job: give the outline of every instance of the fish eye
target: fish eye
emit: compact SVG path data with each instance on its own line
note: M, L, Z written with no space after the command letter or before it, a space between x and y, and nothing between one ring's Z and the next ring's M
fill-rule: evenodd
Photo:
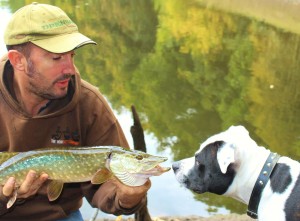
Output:
M141 155L137 155L136 158L138 160L142 160L143 158L143 156Z

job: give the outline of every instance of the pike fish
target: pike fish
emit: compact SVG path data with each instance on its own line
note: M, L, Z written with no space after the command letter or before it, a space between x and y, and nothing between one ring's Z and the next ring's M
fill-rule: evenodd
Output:
M96 146L94 147L71 147L53 148L39 149L26 152L0 152L0 185L4 185L9 177L15 177L16 183L16 188L13 195L7 204L8 208L12 206L16 200L17 196L17 189L24 180L27 174L30 170L34 170L39 175L45 172L49 177L49 182L47 188L47 193L49 201L53 201L57 199L61 193L64 183L82 182L89 181L93 184L101 184L114 177L118 179L124 184L130 186L139 186L144 184L150 176L158 176L171 169L168 167L161 167L159 164L167 160L166 157L152 155L139 151L126 149L115 146Z

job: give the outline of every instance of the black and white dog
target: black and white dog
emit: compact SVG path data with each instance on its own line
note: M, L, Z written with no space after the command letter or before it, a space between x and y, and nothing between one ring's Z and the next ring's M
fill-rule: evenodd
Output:
M265 148L257 145L255 141L251 139L247 130L242 126L232 126L226 131L215 135L209 138L200 145L200 149L196 152L194 157L189 158L174 162L172 166L177 180L185 187L197 193L211 192L216 194L229 196L242 202L248 205L248 215L261 221L300 221L300 163L287 157L280 156L271 152Z

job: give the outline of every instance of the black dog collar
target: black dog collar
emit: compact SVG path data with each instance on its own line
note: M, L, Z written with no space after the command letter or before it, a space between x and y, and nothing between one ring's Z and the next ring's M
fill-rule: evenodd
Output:
M257 219L258 215L257 214L258 207L260 200L262 192L266 184L267 183L272 172L280 157L280 155L271 152L268 157L256 181L255 185L251 194L250 201L249 200L247 215L254 219Z

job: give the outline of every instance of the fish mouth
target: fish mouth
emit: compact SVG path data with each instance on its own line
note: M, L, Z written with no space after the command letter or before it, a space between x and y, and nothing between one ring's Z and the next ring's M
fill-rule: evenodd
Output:
M163 167L159 165L156 165L156 166L148 170L140 172L139 174L141 174L151 176L158 176L170 170L172 168L168 167Z
M151 158L148 158L147 162L149 165L153 164L151 165L158 164L159 164L164 162L168 160L168 158L166 157L155 157Z

